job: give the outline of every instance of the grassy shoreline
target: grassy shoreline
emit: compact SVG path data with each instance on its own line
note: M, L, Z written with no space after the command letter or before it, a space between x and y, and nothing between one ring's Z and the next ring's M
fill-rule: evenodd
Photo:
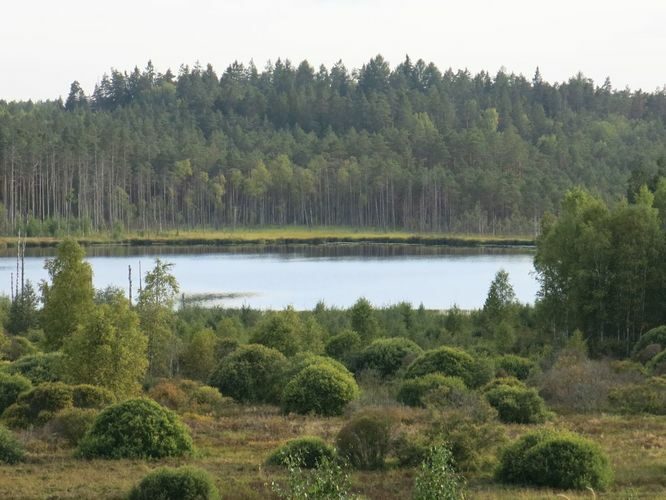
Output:
M140 246L163 245L210 245L215 246L279 244L371 243L390 244L415 244L460 247L529 247L535 245L534 237L523 235L488 235L441 233L424 233L397 231L359 230L343 228L272 227L259 229L243 229L211 231L174 231L130 233L119 236L108 233L101 233L85 236L71 236L82 245L117 245ZM54 247L65 237L36 236L26 238L26 247ZM0 247L16 247L18 237L0 236Z

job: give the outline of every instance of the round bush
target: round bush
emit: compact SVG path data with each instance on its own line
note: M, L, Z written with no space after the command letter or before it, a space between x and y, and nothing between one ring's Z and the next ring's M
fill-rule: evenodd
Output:
M652 329L645 333L640 338L635 344L632 351L632 356L635 357L649 345L652 344L657 344L661 346L661 349L666 349L666 324Z
M350 372L345 373L327 363L320 363L310 364L289 381L285 388L283 398L283 408L285 412L293 412L303 414L311 413L328 416L341 414L345 406L351 401L359 396L359 387Z
M505 449L501 456L497 477L501 482L569 489L579 489L590 488L603 490L611 483L612 473L607 457L595 443L573 434L548 431L538 431L527 434Z
M502 377L508 376L517 378L519 380L526 380L531 370L536 364L530 359L515 355L510 355L505 355L495 358L495 366L497 370L497 374Z
M355 416L338 432L336 443L339 454L349 462L354 468L369 470L382 468L390 446L391 423L387 418L379 414L370 413Z
M97 409L89 408L67 408L57 413L53 419L48 424L49 430L63 438L72 446L76 446L81 440L92 426L99 412Z
M105 388L97 386L85 384L72 386L72 392L73 406L78 408L101 409L115 402L115 397L112 392Z
M61 370L63 355L60 351L50 353L40 353L33 355L23 356L10 365L8 372L15 374L20 374L31 380L33 384L38 384L46 382L54 382L61 379Z
M17 401L19 395L32 387L30 380L21 375L12 375L0 372L0 414L9 406Z
M155 470L142 479L140 483L130 492L129 500L216 500L220 498L219 493L210 475L205 471L198 468L185 466L178 468L163 467Z
M486 392L500 386L505 386L516 387L520 388L527 389L527 385L523 382L514 377L499 377L494 379L487 384L481 388L481 392Z
M298 317L292 310L288 309L287 311L269 313L268 316L261 320L251 338L251 342L255 344L260 344L277 350L286 356L292 356L298 352L301 348L302 340L302 326Z
M330 338L326 344L325 349L326 354L338 360L348 360L352 355L358 351L361 345L361 338L359 334L352 330L346 330Z
M192 393L189 404L191 410L201 414L217 414L224 408L232 404L231 398L227 398L222 395L219 390L213 387L204 385L195 389Z
M6 428L0 425L0 462L8 464L13 464L22 460L25 453L23 447L16 439L12 433Z
M170 456L183 456L192 452L193 446L189 432L175 413L161 406L154 401L142 398L129 400L108 407L99 414L92 427L79 444L79 455L86 458L99 457L116 459L121 458L160 458Z
M307 353L300 353L289 360L289 366L285 373L285 380L289 380L300 373L301 371L309 366L316 364L322 364L330 367L338 371L342 374L347 376L351 376L350 371L341 363L329 357L317 355L309 352Z
M221 393L233 397L236 401L246 402L269 403L279 403L283 385L283 378L287 365L287 361L284 355L277 350L261 345L252 344L241 346L221 360L211 376L210 385L219 389Z
M148 396L163 406L176 411L182 409L187 403L188 397L185 391L172 380L163 379L156 384L148 391Z
M546 420L548 413L543 400L534 389L526 389L518 387L506 386L500 385L486 392L485 395L488 401L497 411L500 420L505 423L515 423L530 424L541 423Z
M432 391L436 389L444 389L466 391L467 389L463 380L459 377L451 377L443 375L439 373L433 373L420 377L404 380L399 389L397 396L397 400L406 405L416 407L421 407L425 406L424 397Z
M454 376L462 378L469 387L475 378L475 362L473 357L464 351L454 348L444 346L437 349L427 351L415 360L407 369L406 378L414 378L433 373L439 373L449 376Z
M394 337L375 340L361 352L356 363L356 370L371 369L375 370L385 377L393 375L403 366L405 360L416 357L424 352L417 344L410 340L402 337Z
M56 412L73 406L73 387L60 382L47 382L39 385L19 395L17 402L8 407L3 414L3 418L8 426L15 428L26 428L32 425L41 425L52 419Z
M335 450L322 439L318 437L307 436L292 440L284 444L271 454L267 460L267 464L281 466L296 465L302 468L315 468L321 463L322 459L332 460L335 456Z

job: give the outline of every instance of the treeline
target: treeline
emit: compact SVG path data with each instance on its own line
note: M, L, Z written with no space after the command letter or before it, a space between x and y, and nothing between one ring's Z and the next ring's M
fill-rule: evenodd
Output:
M538 72L530 79L501 71L495 75L447 70L408 58L393 68L379 55L351 73L341 62L330 68L279 60L260 71L253 65L233 64L219 76L211 66L181 67L178 74L156 72L151 63L130 73L115 70L103 77L90 96L75 81L65 102L0 102L0 222L5 233L24 228L29 234L243 226L276 224L334 225L484 233L536 233L543 213L556 210L563 193L573 185L587 186L609 201L625 193L628 178L638 185L666 168L666 92L615 90L608 79L601 87L580 74L561 84L545 83Z

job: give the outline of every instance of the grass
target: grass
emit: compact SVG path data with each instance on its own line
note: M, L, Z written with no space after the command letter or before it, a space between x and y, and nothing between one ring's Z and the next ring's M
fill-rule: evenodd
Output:
M116 461L97 460L89 461L74 459L72 449L58 443L39 440L36 434L29 432L20 435L29 452L28 463L0 467L0 498L121 499L148 471L163 465L178 466L186 463L206 469L215 479L224 499L271 499L270 481L285 478L283 469L265 466L264 461L271 452L286 440L303 435L317 435L332 443L345 417L325 418L306 416L283 416L276 408L239 406L230 409L218 418L185 414L183 418L191 429L198 451L194 458L153 461L122 460ZM596 415L563 415L547 425L573 430L597 441L609 456L614 468L616 481L609 491L597 495L604 498L666 498L666 420L662 417ZM385 471L355 472L352 477L354 490L367 498L387 500L410 498L415 469L401 469L389 466ZM590 491L566 492L538 489L507 487L493 483L488 476L468 476L471 499L542 499L565 498L573 499L594 498ZM399 419L417 426L425 417L424 410L406 408L394 405L385 409ZM505 430L513 439L535 427L524 425L508 425Z
M179 244L185 245L202 244L216 245L285 243L289 244L352 243L403 243L460 246L534 246L534 237L526 235L491 235L407 232L403 231L370 230L339 227L321 227L313 228L293 226L249 229L194 231L196 230L129 233L120 236L109 233L101 233L85 236L72 236L83 245L116 244L138 245ZM55 246L63 238L47 236L36 236L26 238L26 247ZM0 237L0 246L16 246L17 237Z

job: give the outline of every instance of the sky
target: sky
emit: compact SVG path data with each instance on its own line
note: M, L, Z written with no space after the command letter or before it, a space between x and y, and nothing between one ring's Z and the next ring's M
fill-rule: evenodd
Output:
M129 71L152 60L157 71L176 70L182 64L211 63L219 74L233 61L251 61L262 69L268 60L289 59L296 64L305 58L314 66L330 66L341 59L349 69L357 68L380 52L394 67L406 57L434 62L439 68L468 69L474 73L484 69L494 75L500 68L530 77L538 65L544 80L562 82L580 71L600 85L608 75L614 87L653 91L666 85L666 28L666 0L560 0L554 3L535 0L216 0L115 0L111 2L92 2L88 0L23 0L2 2L0 29L0 99L14 100L66 98L71 82L77 79L88 94L109 68Z

